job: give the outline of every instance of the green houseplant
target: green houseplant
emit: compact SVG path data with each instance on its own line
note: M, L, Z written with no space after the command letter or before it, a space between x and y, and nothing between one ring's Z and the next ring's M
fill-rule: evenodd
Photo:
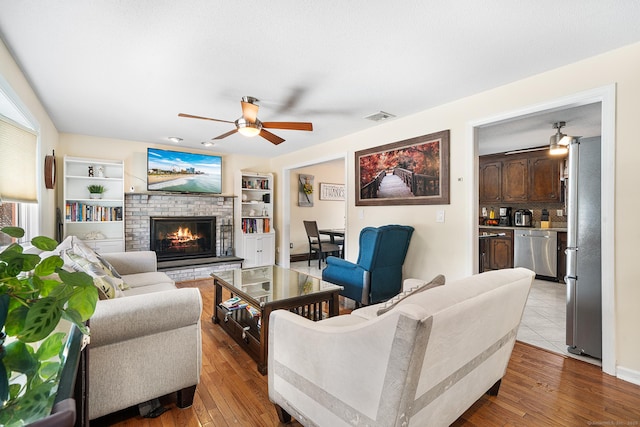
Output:
M86 187L89 191L91 199L92 198L102 198L102 194L107 191L105 187L102 185L93 184Z
M58 255L42 258L36 254L25 253L23 246L13 242L0 253L0 402L0 425L23 425L48 415L54 397L61 365L60 358L64 345L65 334L54 330L62 318L76 325L83 333L89 334L84 322L93 314L98 298L97 290L90 276L82 272L68 272L62 269L64 262ZM47 237L40 236L32 239L30 244L43 251L51 251L56 248L58 242ZM24 231L16 227L4 227L0 231L18 240L24 236Z

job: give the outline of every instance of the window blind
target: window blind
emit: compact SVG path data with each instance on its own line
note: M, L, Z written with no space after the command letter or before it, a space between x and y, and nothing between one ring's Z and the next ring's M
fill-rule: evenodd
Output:
M37 159L37 136L21 127L11 123L0 115L0 199L6 201L25 203L37 203L37 187L36 180L38 175L36 171Z

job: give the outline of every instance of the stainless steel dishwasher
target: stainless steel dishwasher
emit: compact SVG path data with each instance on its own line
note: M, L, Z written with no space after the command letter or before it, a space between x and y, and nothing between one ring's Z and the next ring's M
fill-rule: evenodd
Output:
M514 267L524 267L533 271L538 275L552 277L557 277L557 231L533 229L516 229L514 232Z

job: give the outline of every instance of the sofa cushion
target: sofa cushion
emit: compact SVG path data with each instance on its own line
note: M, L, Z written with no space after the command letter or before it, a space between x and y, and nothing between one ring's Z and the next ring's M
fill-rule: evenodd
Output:
M129 287L131 289L153 285L163 283L169 284L175 288L175 284L173 280L163 272L156 272L151 272L137 273L129 275L124 275L122 280L125 280Z
M159 282L145 286L133 287L127 290L123 291L124 296L128 297L133 295L148 294L162 291L173 290L177 289L173 283L165 281L166 282Z
M425 290L444 285L445 283L445 277L442 275L438 275L429 282L424 282L417 285L413 287L406 291L402 292L396 296L381 305L377 312L378 316L383 314L392 309L401 301L409 296L414 295Z

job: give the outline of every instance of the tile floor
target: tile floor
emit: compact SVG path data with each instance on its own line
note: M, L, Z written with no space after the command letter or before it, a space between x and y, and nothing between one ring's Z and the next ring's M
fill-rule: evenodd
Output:
M567 352L567 347L565 343L566 325L566 284L536 279L531 288L517 337L518 340L551 351L582 360L601 366L601 361L593 358L574 355ZM321 272L316 261L311 261L311 266L307 266L307 261L292 262L290 268L317 277L321 277Z

